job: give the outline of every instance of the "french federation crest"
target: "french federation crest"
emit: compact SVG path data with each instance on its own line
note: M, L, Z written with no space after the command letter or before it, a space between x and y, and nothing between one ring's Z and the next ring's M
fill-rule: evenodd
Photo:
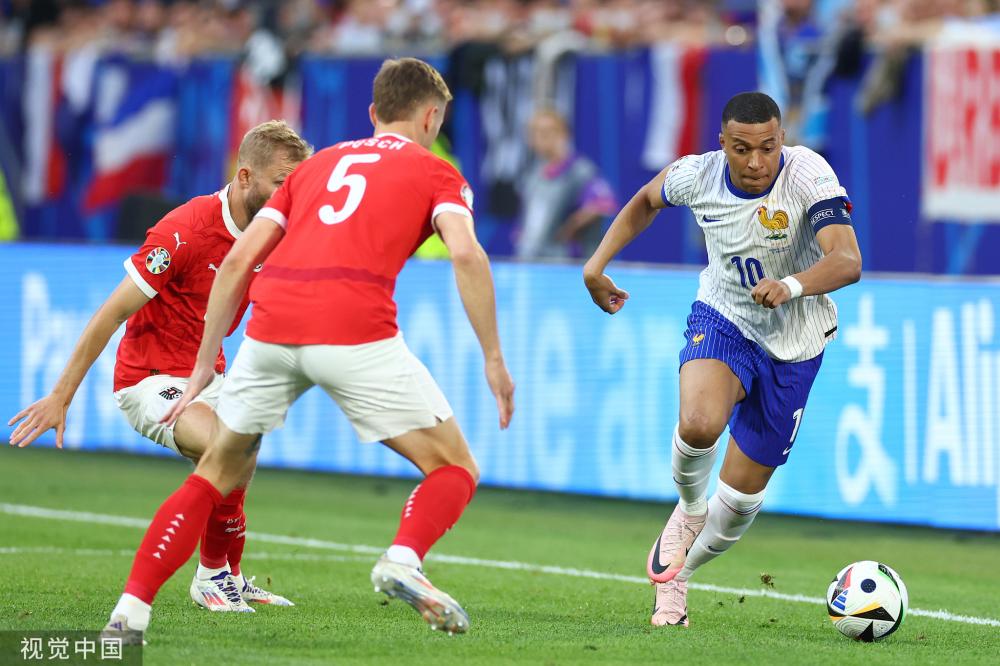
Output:
M762 205L757 209L757 218L761 225L772 233L764 237L769 240L779 240L787 238L787 234L783 232L789 228L789 217L786 211L780 210L776 211L773 216L768 213L767 207Z
M154 275L162 273L169 267L171 260L170 252L162 247L157 247L148 254L145 263L147 270Z

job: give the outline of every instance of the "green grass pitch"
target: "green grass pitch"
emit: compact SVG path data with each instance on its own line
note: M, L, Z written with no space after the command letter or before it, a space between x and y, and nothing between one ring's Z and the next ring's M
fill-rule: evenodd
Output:
M429 578L462 602L473 620L469 634L452 637L430 631L416 613L399 601L387 603L372 591L368 576L374 557L370 552L249 539L243 569L263 584L297 602L296 608L260 608L255 615L213 614L195 608L187 595L194 559L167 584L156 601L145 654L146 664L366 664L371 663L706 664L1000 664L1000 628L910 615L897 633L879 644L854 643L836 633L821 605L735 593L694 590L689 593L690 629L650 627L652 589L640 583L648 550L671 506L482 488L460 523L434 550L438 554L589 570L637 579L587 578L532 569L512 570L476 563L427 560ZM12 504L147 519L191 469L184 461L37 449L3 449L0 458L0 630L100 629L120 592L142 532L135 527L18 515ZM899 571L909 589L911 607L982 618L1000 618L1000 536L762 515L737 547L699 571L692 582L759 591L763 573L773 577L773 591L821 598L832 576L844 565L859 558L885 561ZM382 548L394 534L399 511L414 482L260 469L248 496L247 513L251 532Z

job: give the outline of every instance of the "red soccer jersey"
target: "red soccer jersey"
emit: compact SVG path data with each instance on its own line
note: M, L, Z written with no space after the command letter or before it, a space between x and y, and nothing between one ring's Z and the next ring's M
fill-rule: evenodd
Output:
M453 166L414 142L395 134L382 134L373 138L337 143L302 163L258 214L275 222L287 232L266 260L249 293L254 306L246 335L259 341L282 344L314 344L355 345L388 338L397 334L396 307L393 297L395 281L406 260L433 233L432 220L441 212L455 212L471 217L472 193L465 181Z
M204 328L208 299L217 268L241 232L228 209L228 186L217 194L197 197L173 210L148 231L144 245L124 262L126 272L150 300L127 320L124 336L118 348L114 379L114 391L134 385L149 375L166 374L187 378L193 369ZM230 332L237 326L249 303L245 297ZM225 359L220 347L215 369L220 373L225 370Z

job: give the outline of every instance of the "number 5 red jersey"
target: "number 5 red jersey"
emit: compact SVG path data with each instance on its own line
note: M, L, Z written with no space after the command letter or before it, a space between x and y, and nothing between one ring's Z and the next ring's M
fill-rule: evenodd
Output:
M260 341L281 344L314 344L355 345L393 337L398 331L394 298L395 280L409 257L433 233L432 220L443 211L472 216L472 193L467 183L452 165L410 140L396 134L380 134L375 137L335 144L301 163L258 214L283 227L286 233L267 259L250 292L253 309L246 335Z

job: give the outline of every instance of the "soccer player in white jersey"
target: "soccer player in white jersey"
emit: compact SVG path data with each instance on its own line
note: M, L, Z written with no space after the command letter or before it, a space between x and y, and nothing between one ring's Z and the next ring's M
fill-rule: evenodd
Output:
M672 469L680 500L647 558L647 573L656 587L652 625L688 625L686 583L694 571L730 548L745 532L759 510L771 474L786 461L798 435L811 385L820 367L824 347L837 333L837 308L826 294L860 280L861 256L852 226L850 200L827 161L806 147L785 147L780 111L772 98L752 91L733 96L723 111L719 151L681 157L644 186L619 213L584 271L584 280L596 305L614 315L629 297L604 272L608 263L650 224L660 208L687 205L705 233L710 264L701 273L699 290L687 322L686 345L680 354L680 415L673 434ZM706 488L716 455L716 443L728 423L730 436L715 495L706 499Z

